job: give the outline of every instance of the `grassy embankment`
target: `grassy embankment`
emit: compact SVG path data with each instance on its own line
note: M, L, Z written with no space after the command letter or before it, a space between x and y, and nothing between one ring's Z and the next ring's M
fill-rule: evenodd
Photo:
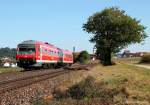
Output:
M8 68L0 67L0 73L15 72L21 71L21 68L15 67L17 68Z
M39 101L34 105L49 105L53 104L58 105L107 105L105 104L112 105L125 105L123 104L132 105L149 105L150 103L150 70L129 65L121 63L119 63L113 66L109 66L105 67L100 65L95 67L91 70L87 72L87 78L86 78L80 82L70 87L66 86L66 90L64 91L58 90L57 88L53 94L54 99L50 101Z

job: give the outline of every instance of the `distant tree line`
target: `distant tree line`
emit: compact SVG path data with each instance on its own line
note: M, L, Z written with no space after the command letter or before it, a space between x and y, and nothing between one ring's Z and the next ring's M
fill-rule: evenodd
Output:
M2 57L6 57L15 58L16 54L16 49L14 48L4 47L6 48L0 48L0 59Z

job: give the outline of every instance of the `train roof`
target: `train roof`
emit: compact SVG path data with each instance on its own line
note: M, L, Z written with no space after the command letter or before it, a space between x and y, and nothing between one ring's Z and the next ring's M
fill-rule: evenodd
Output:
M27 40L20 43L21 44L34 44L38 41L32 40Z
M55 46L47 42L44 43L44 42L33 40L27 40L22 42L18 45L25 44L43 44L52 46L56 47Z

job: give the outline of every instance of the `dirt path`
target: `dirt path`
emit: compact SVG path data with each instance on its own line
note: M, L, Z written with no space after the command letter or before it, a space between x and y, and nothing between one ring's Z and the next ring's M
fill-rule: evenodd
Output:
M141 64L133 63L123 63L125 62L121 63L119 61L119 64L125 64L134 66L141 67L146 69L150 69L150 65Z

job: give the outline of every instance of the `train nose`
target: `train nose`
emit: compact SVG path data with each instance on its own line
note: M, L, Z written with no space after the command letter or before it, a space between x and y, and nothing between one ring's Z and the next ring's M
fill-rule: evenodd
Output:
M23 66L27 67L25 66L30 66L36 63L35 55L17 55L16 59L17 57L16 61L17 59L17 65L20 67L25 67Z

